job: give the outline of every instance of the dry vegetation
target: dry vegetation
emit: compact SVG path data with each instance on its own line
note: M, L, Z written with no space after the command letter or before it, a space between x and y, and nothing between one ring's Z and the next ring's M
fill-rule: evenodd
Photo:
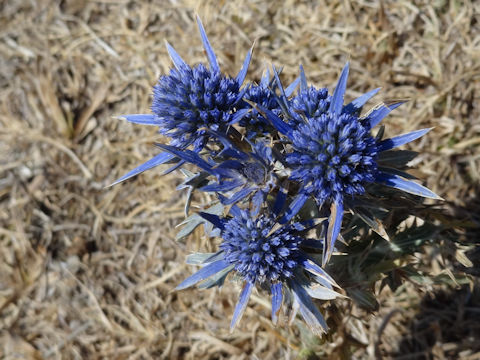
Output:
M480 359L480 303L478 291L469 286L458 289L405 286L395 293L379 293L381 308L376 315L355 311L343 316L349 336L336 333L321 346L304 333L302 323L274 328L268 320L268 297L255 294L240 326L232 335L227 330L239 288L232 282L221 290L171 292L175 285L194 270L183 263L189 251L209 249L200 230L185 241L175 242L175 225L183 219L184 194L174 192L181 175L160 176L161 171L151 171L115 187L104 187L157 152L151 143L160 140L154 130L113 119L115 115L148 111L152 84L171 66L162 41L166 38L190 64L205 60L193 18L196 11L201 17L224 70L234 75L253 40L257 42L249 80L259 79L264 62L284 65L283 76L287 82L295 77L301 61L312 83L332 87L346 59L352 61L348 95L350 99L369 88L384 87L377 101L400 98L412 99L386 120L389 135L431 126L436 129L410 147L423 152L415 165L427 185L445 199L445 221L461 242L478 240L480 219L480 2L472 0L399 1L349 0L317 1L170 1L136 2L124 0L7 0L0 2L0 234L0 359L102 359L276 359L317 358L305 348L315 348L318 357L430 359ZM441 258L423 256L431 273L446 272ZM197 204L207 201L197 197Z

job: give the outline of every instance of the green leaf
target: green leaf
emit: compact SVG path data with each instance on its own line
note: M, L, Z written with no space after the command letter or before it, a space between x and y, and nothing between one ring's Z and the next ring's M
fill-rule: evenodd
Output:
M420 226L414 226L398 234L393 237L391 243L395 245L397 251L400 251L404 254L412 254L418 250L427 241L433 239L436 234L439 230L434 224L426 223Z
M354 302L359 306L369 311L378 311L379 305L374 294L371 292L363 289L357 288L346 289L349 297L351 297Z

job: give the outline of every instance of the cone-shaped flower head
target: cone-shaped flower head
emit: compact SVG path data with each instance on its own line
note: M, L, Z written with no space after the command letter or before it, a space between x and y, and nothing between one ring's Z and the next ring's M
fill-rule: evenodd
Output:
M377 153L376 140L370 135L370 129L362 123L356 114L350 111L344 111L343 100L348 74L348 66L346 66L341 76L333 97L328 95L327 89L317 89L313 87L307 87L303 84L298 95L291 101L292 114L300 114L303 119L291 134L293 150L286 158L287 162L291 168L291 179L298 181L302 184L304 193L312 195L320 205L327 201L341 203L346 195L364 194L364 185L375 180L377 169L376 157Z
M287 162L291 168L291 179L299 181L303 184L305 192L314 196L318 203L322 204L326 201L342 201L344 196L348 195L363 194L365 190L364 185L375 180L377 169L376 159L377 149L375 140L361 123L357 117L346 113L338 115L328 112L312 118L307 122L299 125L293 133L294 151L286 156Z
M179 147L186 148L193 143L195 149L202 149L209 137L208 129L224 131L232 119L232 112L234 105L238 102L241 84L235 79L222 74L219 70L206 68L202 63L192 68L182 65L171 70L169 75L161 76L154 89L152 112L156 115L160 133L171 138L171 144Z
M241 211L238 217L234 217L225 224L225 229L222 235L223 241L220 247L225 253L225 260L234 265L234 269L248 282L255 283L285 281L293 276L293 272L299 265L300 250L299 246L303 239L296 232L291 225L284 226L270 234L275 222L272 218L262 216L252 219L248 211Z
M276 93L279 89L275 78L270 79L270 72L268 68L265 71L259 84L250 84L245 93L241 105L242 111L248 110L239 121L239 125L245 128L247 138L252 139L256 137L270 137L275 130L270 121L264 115L263 111L258 111L258 109L265 109L278 116L282 113L282 100ZM292 94L298 85L300 78L296 78L286 89L281 88L285 96L284 101L288 101L286 98ZM275 68L273 67L275 76L278 76Z
M270 110L277 115L281 114L281 109L272 90L269 86L268 81L266 84L262 81L259 85L251 84L245 93L244 98L245 99ZM256 109L253 109L248 113L239 121L239 126L246 128L246 137L250 139L260 135L269 134L272 128L270 122L261 115Z
M176 289L183 289L199 283L199 287L221 286L228 274L233 271L245 282L231 322L231 329L237 324L245 309L252 290L255 286L270 287L272 295L272 321L276 324L284 296L291 309L299 309L306 322L316 334L321 334L327 330L325 321L310 297L327 300L340 296L333 289L336 284L328 274L306 254L305 247L321 247L321 241L305 239L305 233L309 231L313 223L297 223L279 226L274 219L276 215L263 213L254 217L248 210L241 210L235 206L231 210L234 216L230 218L221 218L213 214L201 213L202 217L211 222L220 229L223 240L220 246L220 251L207 257L197 254L192 255L192 259L203 259L200 263L204 265L200 270L180 284Z
M247 55L244 66L237 77L233 78L221 73L216 57L212 49L200 20L197 18L198 25L202 39L209 61L209 69L202 64L191 67L184 62L171 46L167 44L167 48L175 66L168 75L161 76L154 88L152 111L156 117L161 133L170 137L172 145L185 148L193 144L195 150L202 149L208 140L210 134L204 129L210 129L224 132L229 124L234 120L233 113L234 107L241 99L242 95L240 88L244 80L250 59L251 53Z

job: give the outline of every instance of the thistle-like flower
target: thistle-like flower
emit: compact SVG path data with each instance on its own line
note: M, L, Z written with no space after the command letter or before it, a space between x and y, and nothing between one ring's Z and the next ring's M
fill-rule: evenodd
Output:
M276 324L284 297L294 311L293 318L298 308L313 332L319 335L327 331L327 325L310 297L329 300L341 295L333 290L336 283L307 253L304 248L322 247L321 241L306 239L305 235L310 229L306 223L296 223L278 226L272 215L263 213L255 218L248 210L241 210L234 206L231 211L234 217L223 218L207 213L200 214L220 230L223 239L218 252L214 254L194 254L187 259L187 263L204 265L201 269L178 285L177 290L184 289L196 284L201 288L209 288L215 286L221 286L229 273L234 272L245 282L231 322L231 330L237 324L246 308L251 293L255 285L270 288L272 296L272 322Z
M133 123L158 126L160 133L170 138L170 145L184 149L191 146L196 153L205 147L210 138L210 130L221 132L226 132L228 126L238 121L248 110L234 111L236 106L242 98L247 88L241 89L246 76L251 57L252 49L248 52L241 70L235 78L224 75L221 71L215 54L208 39L200 19L196 17L202 40L209 62L208 68L202 64L192 67L186 64L170 44L166 43L167 50L175 66L168 75L161 76L154 88L153 95L152 114L139 114L125 115L121 117ZM115 182L120 182L158 165L165 163L175 157L169 153L164 152L131 171Z
M365 192L364 185L375 180L375 176L378 170L376 162L377 152L377 145L375 140L361 123L358 118L346 113L337 115L331 112L324 112L299 125L297 129L293 131L292 136L293 151L287 155L286 160L291 169L291 179L304 184L303 191L315 198L320 205L328 201L343 202L343 198L347 195L363 194Z
M223 75L201 22L196 18L209 65L188 66L170 44L165 44L174 66L167 75L161 76L153 90L152 113L127 115L122 117L133 123L157 126L161 134L169 138L169 144L156 144L163 152L120 178L117 183L163 163L174 163L167 173L188 162L200 170L194 173L182 167L185 180L177 189L188 189L185 205L186 217L176 239L187 237L200 225L204 224L206 236L222 238L217 253L195 253L186 258L188 263L202 268L178 285L178 290L190 287L209 288L223 285L229 274L234 274L244 283L231 322L232 330L242 317L254 288L270 289L272 322L276 325L283 303L292 322L298 310L314 333L320 335L327 331L327 324L312 299L330 300L342 295L335 291L339 287L324 269L334 250L345 212L353 213L345 247L337 247L347 255L333 260L331 268L337 279L348 278L353 271L370 279L377 278L367 271L372 263L378 268L378 251L369 255L365 250L376 239L370 237L369 228L390 242L389 249L405 242L394 231L387 232L379 220L393 202L395 206L399 197L389 198L395 190L434 199L440 198L428 189L409 179L415 178L402 170L417 153L394 149L421 137L431 129L422 129L385 140L383 125L374 136L371 130L403 102L394 102L376 107L365 115L361 115L362 107L380 90L375 88L344 106L344 98L349 70L347 62L331 95L326 88L308 87L302 66L298 78L284 90L276 69L272 65L273 79L267 69L259 84L243 85L252 54L249 50L237 77ZM204 212L188 215L194 190L216 193L218 199L205 205ZM362 243L352 248L347 240L355 239ZM362 253L363 262L351 256ZM390 264L396 255L382 259ZM228 205L230 215L223 216ZM301 88L292 96L299 83ZM317 239L308 238L314 232Z
M169 75L161 76L154 90L152 110L159 127L159 132L171 138L171 145L183 148L193 145L194 151L202 149L208 140L209 136L207 129L226 132L226 128L232 120L233 116L232 109L241 98L240 88L241 83L235 79L224 75L217 69L207 69L202 63L192 68L184 64L178 64L178 68L172 69Z
M386 140L375 139L370 133L371 129L387 116L392 110L400 106L402 102L377 107L363 117L358 116L361 109L366 102L377 93L379 89L368 92L346 106L343 103L349 69L348 62L343 71L333 94L330 98L323 89L317 91L313 88L307 88L305 76L301 67L300 93L294 101L289 102L289 108L286 116L291 120L286 122L271 112L265 111L270 120L280 132L286 136L291 147L286 156L286 161L290 169L290 178L300 185L299 193L288 208L282 222L286 222L297 213L309 197L314 197L319 207L327 206L331 208L323 264L327 262L333 250L335 241L339 235L345 206L355 196L364 194L369 183L377 183L389 186L420 196L438 199L436 194L424 187L403 177L387 168L379 168L378 161L380 153L401 146L426 134L430 129L419 130ZM287 123L292 121L298 122L296 129Z

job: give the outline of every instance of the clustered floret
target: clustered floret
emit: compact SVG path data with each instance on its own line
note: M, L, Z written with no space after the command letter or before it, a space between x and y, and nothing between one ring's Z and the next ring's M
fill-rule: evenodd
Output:
M328 93L328 89L324 88L317 89L313 86L311 86L306 89L304 89L294 96L291 103L291 107L293 111L293 115L297 115L292 117L297 122L302 118L298 115L303 115L309 118L319 117L323 114L328 111L331 99L331 97Z
M241 210L240 216L232 218L225 225L226 229L223 234L223 241L219 248L225 252L225 260L234 265L234 269L248 282L258 283L284 281L293 276L293 272L298 268L299 247L303 239L294 233L294 229L289 225L285 226L270 234L276 220L263 215L257 218L252 218L247 210Z
M325 112L311 118L306 122L299 125L297 129L293 131L293 151L286 156L286 161L292 170L290 179L301 182L307 193L312 195L320 204L329 201L342 201L345 195L364 194L366 184L373 182L378 171L376 162L377 154L377 148L375 140L360 122L357 117L346 113L337 115Z
M185 149L190 145L199 150L203 148L209 137L208 129L224 131L231 120L234 106L242 98L239 97L241 84L235 79L224 75L220 72L207 69L202 63L192 68L183 66L179 69L172 68L169 75L161 76L154 88L153 96L152 111L157 117L160 133L171 138L171 144Z

